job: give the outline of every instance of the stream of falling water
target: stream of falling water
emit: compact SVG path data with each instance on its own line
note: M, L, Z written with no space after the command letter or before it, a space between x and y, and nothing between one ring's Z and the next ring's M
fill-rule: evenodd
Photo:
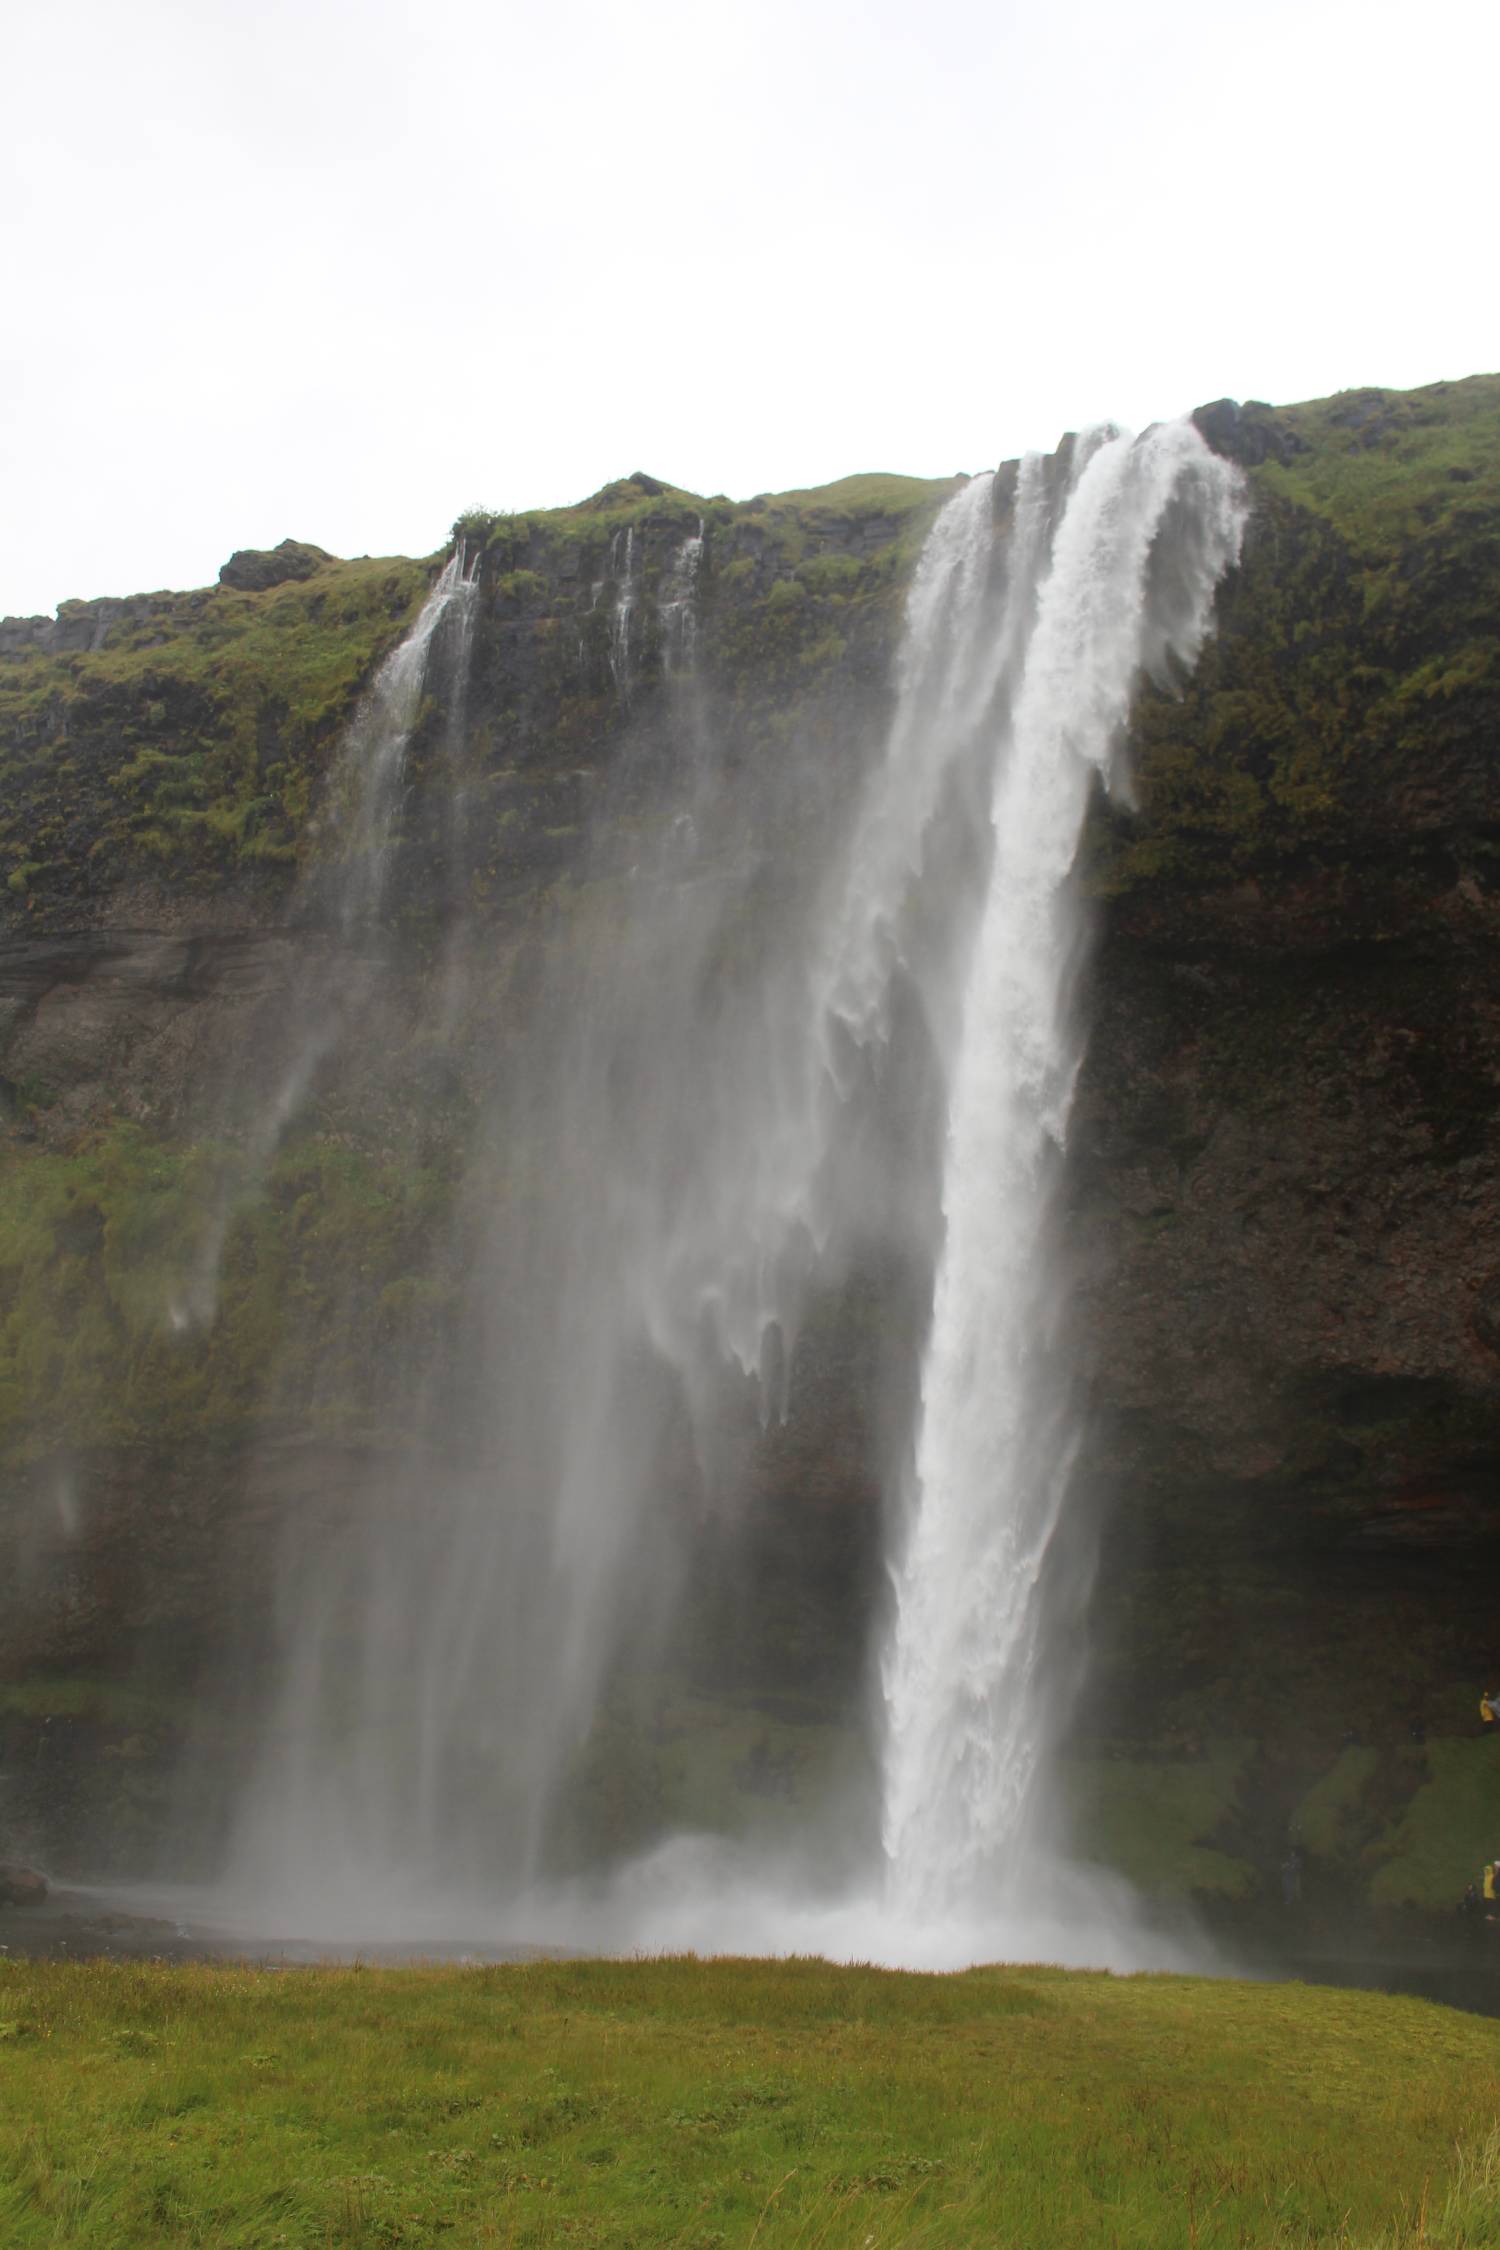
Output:
M632 638L634 617L639 597L639 564L636 528L632 525L615 536L611 551L611 572L616 582L616 594L610 618L609 639L611 673L621 702L628 703L634 687Z
M696 532L688 536L677 549L667 570L658 606L663 671L668 678L690 676L695 668L698 619L698 583L705 543L704 521L700 516Z
M457 619L455 676L450 685L450 710L462 715L478 578L477 558L468 565L461 540L437 579L412 628L380 668L352 724L333 782L336 833L333 883L337 915L346 934L373 926L386 897L396 816L410 743L428 678L431 653L441 627Z
M211 1321L217 1306L221 1265L234 1207L259 1189L320 1068L375 992L379 973L372 951L387 893L396 821L409 750L439 633L456 626L450 693L450 733L462 724L478 587L478 558L467 559L461 541L440 572L410 629L380 665L351 722L331 777L328 814L332 853L300 882L292 919L307 917L321 895L323 917L334 925L343 944L336 967L314 950L306 954L291 995L278 997L268 1048L256 1044L253 1073L232 1089L231 1107L242 1160L214 1195L190 1273L169 1308L170 1323L179 1330Z
M659 1857L633 1901L637 1932L663 1942L803 1947L899 1961L947 1963L1004 1952L1131 1963L1143 1957L1122 1888L1060 1859L1047 1817L1048 1753L1071 1699L1063 1652L1046 1643L1047 1562L1070 1480L1079 1428L1053 1219L1083 1034L1073 1003L1084 933L1073 875L1091 792L1116 780L1134 689L1144 670L1169 685L1193 667L1210 626L1215 587L1240 550L1244 511L1239 478L1184 422L1131 436L1100 429L1055 462L1024 461L998 534L990 479L976 479L947 505L929 537L910 593L894 722L826 898L810 957L801 1038L770 1114L757 1112L755 1152L735 1173L740 1210L701 1254L720 1280L724 1347L752 1366L767 1331L792 1324L785 1245L799 1230L821 1246L832 1229L851 1054L881 1057L917 894L934 883L928 846L945 793L964 786L988 834L971 873L975 896L921 976L946 1115L941 1177L942 1230L914 1429L890 1497L893 1616L882 1658L882 1864L870 1889L824 1904L744 1880L720 1855Z
M1132 437L1101 429L1003 478L974 477L939 512L911 583L886 741L837 821L815 829L823 864L728 998L715 977L724 937L753 901L761 778L715 775L625 879L603 884L600 948L542 1010L550 1028L493 1136L492 1164L533 1139L546 1158L513 1206L479 1215L471 1255L476 1373L459 1432L442 1385L428 1404L421 1506L376 1511L334 1568L294 1552L279 1734L241 1811L242 1870L298 1899L366 1896L412 1929L410 1900L491 1876L493 1909L571 1942L811 1945L898 1960L994 1951L1058 1889L1045 1820L1049 1747L1067 1697L1046 1634L1047 1554L1069 1484L1077 1424L1054 1232L1056 1194L1082 1035L1072 1004L1083 934L1072 874L1092 790L1112 780L1141 672L1169 681L1195 662L1243 525L1238 478L1184 422ZM930 1285L930 1315L906 1438L888 1461L889 1630L881 1654L880 1823L862 1885L812 1912L802 1876L780 1884L691 1839L666 1844L580 1903L547 1877L547 1837L634 1610L659 1599L679 1564L657 1502L690 1437L709 1506L735 1502L747 1386L769 1423L784 1413L800 1321L816 1290L893 1243ZM474 596L452 564L350 740L362 778L340 911L346 933L369 928L381 911L403 761L442 604ZM897 1207L922 1163L869 1158L867 1123L886 1106L901 1016L935 1131L930 1222ZM662 595L667 668L681 682L695 662L702 533L677 552ZM632 616L644 580L634 529L615 536L611 664L621 706L632 696ZM325 995L302 1026L301 1086L342 1019ZM477 1469L434 1466L459 1437ZM352 1735L337 1709L352 1681L359 1723Z
M1216 582L1237 553L1242 519L1234 477L1183 423L1105 442L1081 467L1062 514L1015 679L991 804L993 852L983 915L967 978L949 1110L943 1193L944 1237L923 1378L909 1518L895 1563L896 1617L886 1661L885 1841L892 1911L917 1920L1003 1901L1026 1881L1030 1814L1059 1674L1041 1667L1042 1570L1068 1484L1077 1432L1052 1252L1051 1219L1082 1039L1072 1002L1080 935L1071 875L1093 783L1107 780L1124 736L1133 686L1148 656L1193 665L1207 629ZM1150 583L1152 549L1173 502L1189 502L1197 541L1167 586Z

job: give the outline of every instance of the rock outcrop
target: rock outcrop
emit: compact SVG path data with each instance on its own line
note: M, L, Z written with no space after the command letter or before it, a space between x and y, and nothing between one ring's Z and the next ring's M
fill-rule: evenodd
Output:
M334 559L320 547L288 538L269 550L237 550L222 567L218 576L221 584L246 592L260 592L282 583L309 579Z

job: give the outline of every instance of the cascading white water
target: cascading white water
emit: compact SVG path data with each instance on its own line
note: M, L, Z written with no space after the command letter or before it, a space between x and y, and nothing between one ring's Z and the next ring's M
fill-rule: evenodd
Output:
M800 952L769 975L755 1042L728 1054L709 1094L711 1145L685 1191L661 1214L663 1233L646 1297L647 1322L658 1349L683 1370L702 1349L706 1323L715 1351L776 1393L772 1365L784 1364L811 1264L825 1251L837 1220L841 1186L833 1163L854 1049L879 1049L885 1038L891 980L900 960L903 924L936 815L956 776L992 748L983 730L1011 645L1024 628L1030 569L1044 522L1043 465L1034 457L1021 466L1014 512L1015 567L996 589L992 476L975 477L944 505L924 545L911 588L896 669L897 697L884 751L858 804L851 832L825 879Z
M439 575L409 631L380 665L350 724L328 791L332 850L299 886L293 918L310 913L315 889L326 902L323 910L348 945L368 941L378 924L388 885L394 829L410 744L421 708L433 647L443 627L456 631L449 725L450 754L461 724L478 590L478 556L468 559L460 541ZM311 957L302 967L289 1005L279 1005L269 1055L256 1051L253 1076L237 1089L232 1123L241 1156L232 1179L221 1182L212 1202L190 1274L167 1308L171 1325L179 1331L211 1321L217 1305L220 1269L234 1203L264 1178L320 1067L374 986L375 970L367 957L356 950L332 974L321 958Z
M696 532L688 536L677 549L665 575L658 610L663 669L669 678L693 673L698 629L697 584L702 562L705 537L704 519L700 516Z
M596 1708L631 1586L636 1609L657 1605L681 1564L653 1526L672 1419L640 1392L643 1367L664 1366L680 1384L706 1481L726 1508L736 1501L739 1394L725 1369L759 1374L779 1407L766 1339L793 1337L812 1247L825 1246L848 1190L835 1159L848 1046L882 1041L884 1026L855 1017L899 959L902 922L930 823L955 769L987 747L979 725L989 696L993 479L968 485L942 518L917 575L890 746L854 839L810 885L812 893L731 1004L703 973L755 875L761 777L721 777L711 761L613 904L585 979L549 1004L540 1049L512 1082L522 1111L496 1135L512 1168L541 1114L546 1155L525 1198L489 1212L480 1230L473 1326L482 1335L511 1300L526 1307L524 1321L496 1344L468 1422L470 1445L497 1463L493 1475L447 1475L423 1506L420 1539L369 1528L332 1564L293 1554L279 1734L243 1812L239 1864L245 1879L299 1896L398 1894L403 1883L464 1880L486 1862L508 1886L525 1886L539 1873L554 1805ZM453 1773L479 1736L498 1810L453 1807ZM361 1724L351 1731L340 1711L352 1619ZM611 562L633 585L635 548L617 533ZM697 717L673 705L680 735Z
M654 1212L651 1243L638 1262L651 1338L689 1385L706 1339L785 1405L774 1376L847 1200L849 1101L882 1063L897 979L917 980L948 1116L942 1195L943 1236L910 1470L892 1500L896 1617L885 1659L884 1836L887 1906L898 1925L922 1924L959 1904L978 1914L1026 1881L1034 1785L1048 1730L1038 1682L1039 1574L1071 1468L1075 1432L1048 1222L1080 1045L1070 1006L1080 936L1069 879L1091 790L1111 773L1139 673L1191 667L1209 625L1214 588L1237 551L1243 517L1236 474L1185 423L1159 426L1138 440L1101 429L1075 441L1063 462L1023 461L997 533L993 479L977 477L945 506L926 542L909 596L892 725L796 960L769 981L755 1045L719 1063L706 1143L685 1189ZM953 791L983 809L989 847L974 858L972 912L957 901L943 941L918 970L911 956L912 915L933 906L928 840Z
M409 633L383 662L353 721L333 779L336 830L334 880L337 916L346 935L370 925L378 916L386 891L395 819L411 738L421 706L432 645L445 620L456 618L461 665L466 673L478 576L478 558L468 564L461 540L440 574ZM456 687L451 706L462 717L462 687Z
M881 1958L950 1963L1016 1947L1079 1959L1140 1960L1122 1901L1059 1863L1037 1817L1053 1724L1068 1697L1044 1638L1043 1569L1069 1481L1077 1431L1051 1217L1081 1039L1071 1006L1081 941L1071 874L1092 789L1111 780L1140 673L1169 684L1198 657L1218 581L1237 554L1244 519L1239 480L1186 423L1131 438L1103 429L1076 440L1057 462L1025 461L1007 498L978 478L947 504L929 537L909 596L892 727L791 968L768 972L753 1045L717 1059L707 1131L688 1190L655 1207L639 1259L653 1341L688 1384L707 1333L724 1358L768 1382L767 1336L794 1332L799 1298L826 1264L857 1165L849 1125L862 1091L881 1079L898 981L921 991L947 1120L933 1310L910 1453L890 1495L894 1617L883 1662L882 1859L873 1897L857 1889L842 1903L764 1883L721 1854L663 1851L622 1894L618 1934L642 1942L814 1947ZM987 831L938 941L916 934L946 878L937 833L954 798ZM855 1217L872 1235L903 1222L866 1208Z
M639 590L637 567L635 526L631 525L616 533L611 548L611 571L617 581L618 589L610 619L610 667L617 693L622 702L628 702L633 689L632 658L632 626Z
M945 1231L922 1381L913 1491L895 1562L896 1616L886 1660L885 1846L893 1911L917 1919L1002 1904L1025 1878L1028 1823L1048 1721L1039 1663L1040 1577L1071 1467L1076 1432L1060 1338L1049 1222L1081 1044L1071 1002L1079 935L1071 878L1090 792L1117 756L1141 666L1169 654L1190 667L1208 629L1215 585L1238 551L1243 516L1235 473L1206 450L1191 424L1173 424L1104 443L1082 467L1061 517L1013 692L992 797L993 855L984 912L967 978L949 1113L942 1200ZM1153 545L1174 502L1190 510L1192 539L1180 542L1169 598L1149 581Z
M756 1419L785 1413L798 1326L811 1299L889 1258L934 1301L919 1396L915 1339L902 1345L915 1424L886 1449L895 1613L884 1665L883 1854L867 1817L885 1908L858 1936L817 1938L901 1958L911 1932L961 1912L974 1922L1020 1888L1046 1730L1040 1701L1038 1577L1067 1476L1073 1427L1047 1223L1079 1047L1069 1003L1079 939L1068 879L1090 790L1113 758L1138 671L1193 661L1240 528L1235 476L1183 424L1132 441L1102 431L1005 476L973 478L939 512L912 579L885 741L854 787L818 798L817 738L777 769L695 755L714 714L712 678L633 702L632 614L640 589L634 529L616 533L610 556L610 661L620 709L619 797L519 1035L502 984L487 986L483 923L424 1029L458 1051L515 1040L489 1084L451 1243L432 1251L433 1296L455 1293L450 1366L428 1367L404 1405L411 1457L388 1466L334 1545L293 1526L282 1567L284 1633L273 1722L237 1827L240 1878L296 1915L333 1898L397 1929L413 1898L524 1900L534 1929L581 1759L630 1655L648 1665L705 1518L744 1509ZM423 614L348 745L350 854L333 875L346 977L362 978L386 895L404 761L438 615ZM658 617L668 677L690 658L702 544L687 540L665 578ZM310 1074L348 1014L318 991L298 1027ZM628 1909L619 1942L690 1935ZM792 1942L799 1925L784 1895L757 1942Z

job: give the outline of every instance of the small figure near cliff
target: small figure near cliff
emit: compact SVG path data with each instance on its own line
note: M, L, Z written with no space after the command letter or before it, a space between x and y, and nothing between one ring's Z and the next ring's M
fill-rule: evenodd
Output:
M1500 1717L1500 1704L1497 1700L1494 1691L1487 1691L1481 1695L1479 1707L1482 1721L1486 1726L1496 1724Z
M1496 1894L1495 1883L1495 1863L1486 1863L1482 1873L1482 1894L1485 1917L1486 1921L1493 1921L1495 1917Z

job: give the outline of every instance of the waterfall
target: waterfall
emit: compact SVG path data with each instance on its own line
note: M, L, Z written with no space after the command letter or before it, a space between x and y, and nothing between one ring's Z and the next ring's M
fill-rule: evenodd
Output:
M888 1032L887 1004L932 825L954 777L989 754L983 729L1009 643L1019 629L1024 572L1001 573L999 630L992 630L997 589L992 476L975 477L942 508L924 545L906 605L893 712L884 747L822 880L800 944L788 959L768 964L754 1035L725 1052L711 1087L706 1144L693 1176L668 1209L648 1307L653 1340L681 1368L702 1350L706 1324L715 1353L761 1381L778 1408L808 1272L826 1253L848 1195L834 1162L857 1052L878 1057ZM1041 463L1033 459L1021 467L1015 534L1018 556L1029 559L1043 522Z
M702 1365L705 1347L757 1379L772 1411L782 1413L801 1300L850 1228L872 1240L900 1228L855 1175L849 1128L861 1098L880 1103L895 991L903 980L919 991L931 1039L930 1070L946 1113L939 1251L915 1427L890 1492L895 1619L884 1659L883 1831L889 1906L899 1922L923 1922L960 1901L975 1910L1021 1867L1048 1724L1039 1664L1041 1570L1071 1468L1076 1429L1050 1221L1081 1037L1070 1008L1081 937L1070 877L1092 788L1111 781L1138 676L1190 670L1209 626L1214 587L1237 553L1243 517L1236 474L1183 422L1131 437L1103 429L1084 434L1059 460L1024 459L1008 492L977 476L943 507L925 543L908 597L891 724L792 961L766 965L755 1037L717 1058L694 1168L656 1212L639 1269L651 1338L712 1414L716 1395ZM983 832L947 896L935 839L954 802Z
M440 574L409 633L383 662L353 721L333 777L335 856L329 883L339 924L346 936L370 927L378 918L386 893L395 822L411 738L421 707L432 645L450 612L456 617L460 663L466 673L479 564L466 567L464 545L460 541ZM462 688L451 698L450 709L462 714Z
M632 525L616 533L611 544L611 574L617 582L617 591L610 619L610 667L617 694L622 702L629 703L632 691L632 622L639 592L636 555L636 528Z
M897 1609L886 1660L885 1848L894 1911L921 1919L997 1901L1020 1880L1051 1696L1061 1691L1041 1663L1041 1575L1069 1477L1076 1437L1050 1224L1082 1036L1071 1004L1080 933L1071 877L1092 786L1112 773L1143 663L1192 665L1208 628L1215 583L1237 554L1243 517L1234 472L1207 451L1190 424L1173 424L1101 444L1075 479L1035 596L1035 621L1018 663L990 806L993 852L981 922L965 980L942 1184L944 1234L922 1380L913 1487L893 1571ZM1174 505L1190 517L1168 572L1152 583L1153 547Z
M1071 1005L1083 934L1071 878L1090 792L1113 781L1138 675L1167 682L1195 659L1242 523L1236 476L1182 423L1130 438L1105 429L960 486L935 517L910 583L884 720L830 777L822 732L779 737L776 757L705 752L728 707L694 648L703 529L678 545L656 608L668 693L637 692L632 622L642 580L635 527L615 532L608 562L610 669L630 718L575 879L492 966L493 927L476 923L430 985L383 1011L381 938L405 764L446 602L448 786L458 788L475 587L456 559L373 688L341 759L325 915L345 936L335 967L310 970L271 1105L268 1151L335 1046L358 1089L391 1099L380 1073L418 1011L430 1051L475 1091L449 1238L426 1244L413 1295L454 1309L439 1352L399 1363L401 1441L339 1509L296 1515L281 1552L278 1681L231 1847L240 1880L305 1926L309 1905L395 1933L417 1900L483 1901L540 1923L586 1785L629 1796L622 1769L678 1738L658 1687L692 1570L734 1575L763 1457L792 1411L801 1336L842 1289L905 1291L868 1484L881 1484L891 1601L878 1720L851 1754L854 1843L828 1845L838 1810L813 1814L801 1864L881 1892L881 1913L852 1944L900 1958L912 1933L1032 1897L1056 1689L1045 1627L1047 1549L1065 1497L1077 1424L1052 1218L1081 1036ZM690 1925L651 1917L689 1894L646 1874L647 1906L620 1906L620 1942L694 1942ZM595 1871L671 1834L646 1824L595 1845ZM807 1894L788 1879L762 1942L787 1943ZM869 1674L854 1651L845 1725L855 1741Z
M663 669L668 677L692 674L695 662L698 623L697 608L697 583L702 561L705 536L704 518L699 517L696 532L688 536L677 549L666 574L658 606Z
M379 973L369 951L386 898L395 829L408 756L440 631L454 630L454 653L448 747L456 754L469 666L478 589L478 557L468 561L461 541L438 576L412 627L380 665L350 724L331 774L325 827L331 846L328 858L304 874L293 903L292 920L324 920L338 932L345 952L333 961L314 949L303 957L291 996L279 996L271 1020L260 1028L245 1074L229 1090L230 1126L239 1142L240 1162L215 1191L191 1272L169 1306L169 1321L177 1331L202 1325L216 1312L221 1264L235 1203L259 1187L319 1070L370 997Z

